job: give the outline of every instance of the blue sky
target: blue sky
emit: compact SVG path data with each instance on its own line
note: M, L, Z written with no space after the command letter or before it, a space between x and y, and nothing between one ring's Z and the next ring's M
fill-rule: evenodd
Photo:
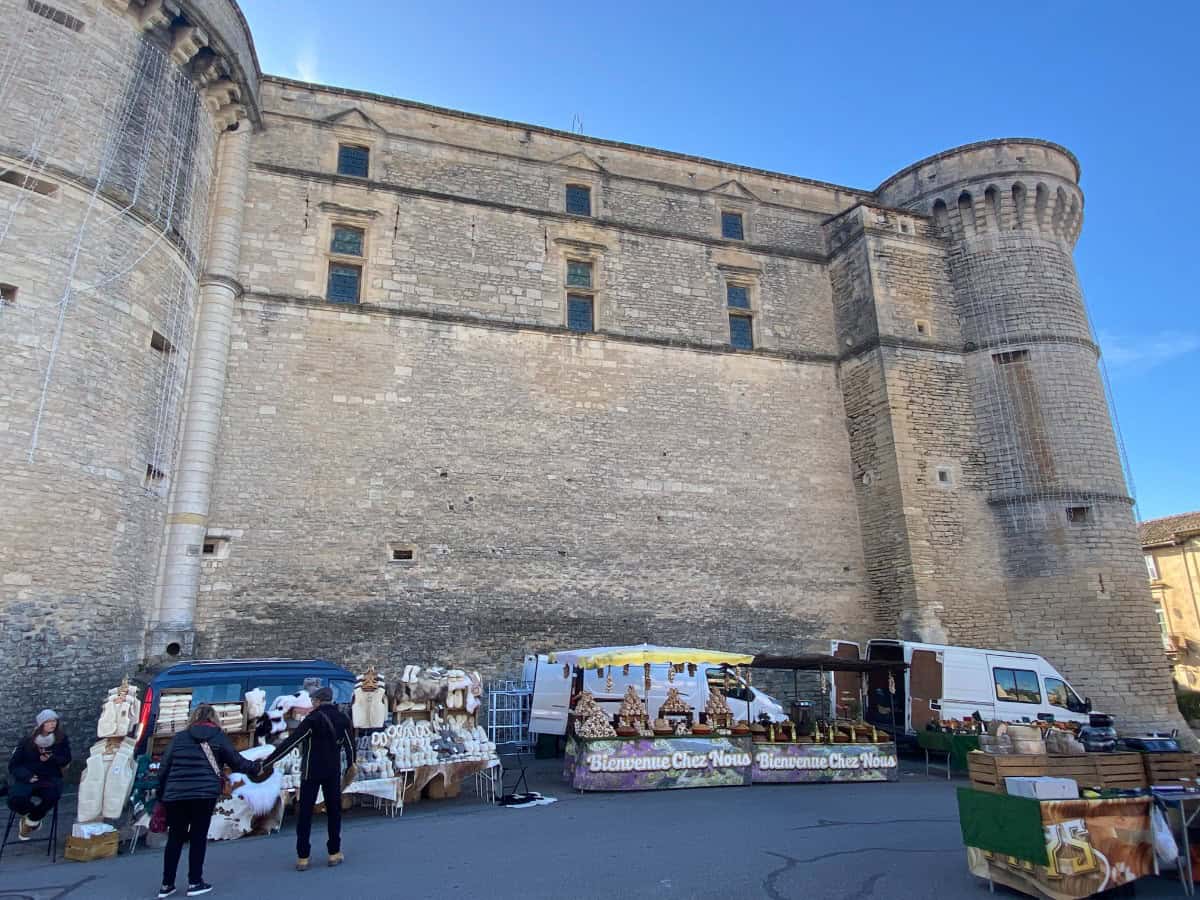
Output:
M1003 136L1034 136L1063 143L1081 159L1086 218L1076 257L1086 298L1103 348L1143 519L1200 509L1200 466L1192 458L1200 433L1195 411L1200 344L1195 287L1200 278L1198 233L1190 218L1199 137L1195 36L1200 33L1200 5L1060 2L997 5L970 3L746 4L612 2L588 8L551 3L398 3L393 0L242 0L264 71L568 130L578 115L585 134L679 151L864 188L927 155L967 142Z

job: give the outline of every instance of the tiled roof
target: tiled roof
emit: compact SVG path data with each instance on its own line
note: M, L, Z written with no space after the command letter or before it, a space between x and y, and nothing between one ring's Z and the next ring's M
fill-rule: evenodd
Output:
M1200 532L1200 512L1193 512L1149 520L1138 524L1140 541L1143 547L1174 542L1177 535Z

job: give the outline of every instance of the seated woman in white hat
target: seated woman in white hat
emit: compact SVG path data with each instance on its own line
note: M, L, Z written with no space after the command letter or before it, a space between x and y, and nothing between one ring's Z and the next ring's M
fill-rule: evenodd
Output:
M14 783L9 788L8 807L22 816L18 834L19 840L29 840L33 832L40 828L43 818L52 811L61 796L63 784L63 771L71 761L71 751L68 737L60 727L58 714L50 709L44 709L35 717L36 726L32 734L21 741L11 756L8 769Z

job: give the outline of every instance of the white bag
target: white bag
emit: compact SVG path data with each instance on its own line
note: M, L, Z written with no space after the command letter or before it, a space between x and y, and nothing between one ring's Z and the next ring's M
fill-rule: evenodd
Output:
M1179 855L1178 848L1172 831L1161 809L1157 806L1151 806L1150 815L1155 852L1161 866L1167 868L1174 867L1177 863Z

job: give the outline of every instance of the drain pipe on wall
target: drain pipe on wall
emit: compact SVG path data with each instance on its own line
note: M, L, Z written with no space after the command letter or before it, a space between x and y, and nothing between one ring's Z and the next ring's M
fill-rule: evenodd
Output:
M160 566L153 621L145 647L147 657L191 655L193 650L195 613L216 457L235 303L242 293L242 285L237 281L252 127L244 121L239 129L222 133L217 177L209 220L205 271L200 280L199 315L189 368L186 408L181 429L180 449L166 522L165 547Z

